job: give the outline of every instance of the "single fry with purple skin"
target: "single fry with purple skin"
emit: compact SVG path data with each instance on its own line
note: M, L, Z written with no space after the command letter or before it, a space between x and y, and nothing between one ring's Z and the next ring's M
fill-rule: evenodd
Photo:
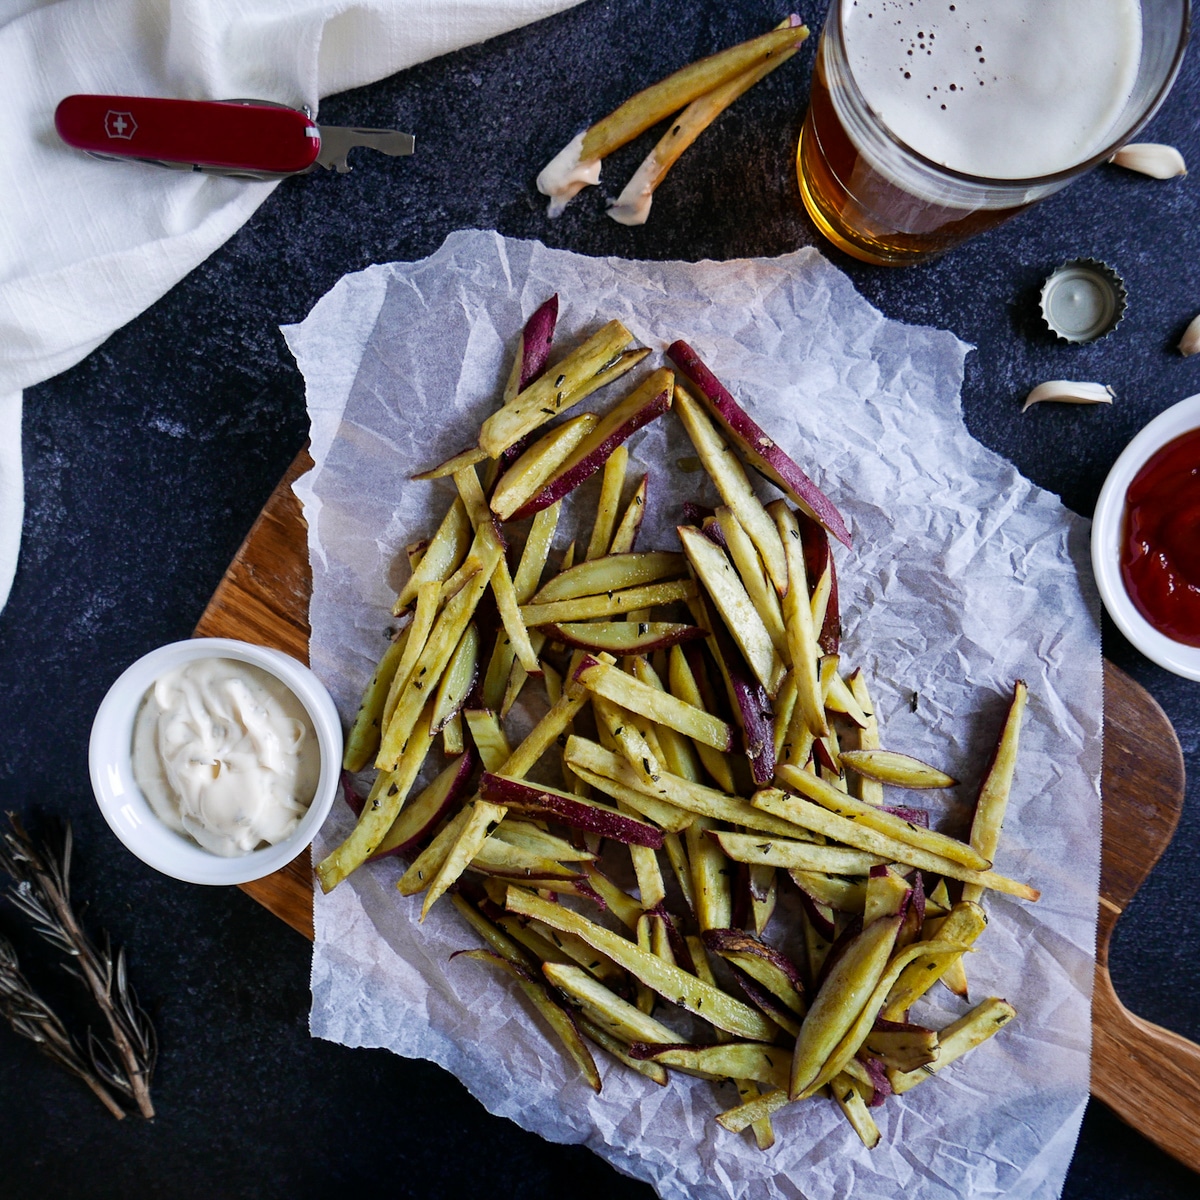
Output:
M629 437L671 408L674 380L674 374L664 368L654 372L625 399L605 414L541 488L513 514L514 519L523 519L563 498L603 467L609 458Z
M523 329L504 392L503 400L506 404L537 379L545 371L557 322L559 307L559 299L556 293L540 305L528 319Z
M838 510L794 461L753 420L686 342L676 341L668 348L668 355L755 469L772 481L809 515L818 521L847 547L851 545L850 535Z
M616 841L658 849L662 844L662 833L657 827L643 820L625 815L605 806L561 790L486 772L480 785L483 796L515 809L552 815L577 828L589 830Z
M491 510L503 521L510 519L551 477L585 437L595 428L599 419L594 413L583 413L556 427L530 446L501 476L493 489L490 500Z
M369 856L372 860L392 855L403 855L429 835L443 817L469 794L469 786L477 761L473 753L465 750L462 754L452 760L424 790L411 803L404 806L374 852Z

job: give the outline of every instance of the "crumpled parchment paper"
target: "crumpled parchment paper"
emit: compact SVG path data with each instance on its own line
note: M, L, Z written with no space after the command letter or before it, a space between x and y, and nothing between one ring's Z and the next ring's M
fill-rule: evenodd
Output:
M959 398L966 345L949 333L886 320L814 249L774 259L692 264L590 259L485 232L458 232L425 261L377 266L342 279L286 337L306 379L315 469L296 485L308 523L313 578L311 660L348 722L382 649L408 541L432 533L453 496L452 482L412 483L408 476L472 442L481 419L494 408L523 320L554 291L562 303L556 345L566 348L613 316L656 352L679 336L690 342L737 398L838 504L853 533L854 551L837 550L844 627L843 666L861 665L871 683L886 745L932 760L963 781L951 795L921 795L943 827L963 830L1017 677L1030 685L1020 762L996 869L1043 889L1035 906L989 894L990 925L967 963L973 1001L1004 995L1019 1011L1014 1024L938 1077L873 1111L884 1138L868 1152L830 1101L816 1098L776 1115L777 1146L765 1153L714 1124L714 1115L737 1102L730 1088L678 1075L663 1089L596 1052L605 1083L598 1097L583 1083L507 979L452 951L478 943L446 902L418 927L419 899L397 894L398 860L369 865L315 904L311 1029L317 1037L434 1060L457 1075L488 1109L554 1141L581 1142L672 1200L767 1196L944 1199L1058 1196L1088 1095L1091 993L1099 865L1102 677L1097 604L1087 566L1087 524L967 434ZM676 418L668 415L631 440L630 480L649 471L649 513L639 547L672 547L683 500L714 501L706 476L684 470L693 452ZM968 1007L938 987L913 1017L940 1028ZM347 835L354 818L337 805L313 846L318 859ZM566 507L589 524L599 476ZM555 543L561 549L575 529L565 520Z

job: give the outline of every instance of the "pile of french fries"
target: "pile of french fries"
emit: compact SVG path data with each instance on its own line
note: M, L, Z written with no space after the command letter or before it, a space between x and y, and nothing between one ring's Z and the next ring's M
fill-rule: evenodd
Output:
M592 1045L662 1085L671 1070L735 1084L739 1102L717 1118L727 1131L751 1130L760 1148L773 1145L772 1113L811 1096L830 1095L868 1147L880 1139L871 1108L931 1078L1015 1017L1006 1000L989 998L940 1031L913 1020L912 1009L938 980L966 998L965 957L985 927L985 891L1036 901L1038 891L991 869L1014 773L1026 688L1018 681L966 842L931 828L928 810L890 797L889 790L952 787L952 777L883 743L867 679L841 662L837 577L829 536L850 543L836 507L751 418L685 342L600 414L566 415L585 397L625 376L649 354L614 320L550 366L557 296L525 324L499 407L483 423L476 443L416 478L452 477L459 493L432 538L407 547L412 573L395 602L404 623L369 682L345 747L346 771L376 770L353 832L316 867L325 892L369 861L397 854L409 864L396 885L404 896L422 895L421 919L445 895L486 945L461 952L511 975L595 1090L602 1087ZM723 502L711 511L688 505L677 548L635 549L648 500L645 476L626 494L627 438L674 411ZM561 509L582 482L598 472L601 486L587 546L572 542L549 570ZM541 686L547 709L522 740L510 743L511 710L526 689ZM783 495L763 505L748 471L770 478ZM787 920L776 900L791 889ZM507 539L523 527L521 553Z

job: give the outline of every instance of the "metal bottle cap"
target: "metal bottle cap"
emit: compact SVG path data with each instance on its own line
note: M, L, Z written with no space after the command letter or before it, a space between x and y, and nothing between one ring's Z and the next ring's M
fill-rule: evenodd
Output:
M1092 259L1080 259L1064 263L1047 278L1041 291L1041 313L1048 327L1057 337L1071 343L1086 343L1105 337L1115 329L1123 316L1126 305L1126 289L1120 276L1108 265Z

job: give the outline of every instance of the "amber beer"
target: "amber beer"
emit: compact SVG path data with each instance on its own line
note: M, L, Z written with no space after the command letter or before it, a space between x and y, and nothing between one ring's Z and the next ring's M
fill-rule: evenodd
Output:
M803 203L823 236L848 253L873 264L898 265L923 261L1001 223L1111 156L1156 111L1174 79L1187 40L1189 0L869 0L833 0L817 51L810 101L796 156Z

